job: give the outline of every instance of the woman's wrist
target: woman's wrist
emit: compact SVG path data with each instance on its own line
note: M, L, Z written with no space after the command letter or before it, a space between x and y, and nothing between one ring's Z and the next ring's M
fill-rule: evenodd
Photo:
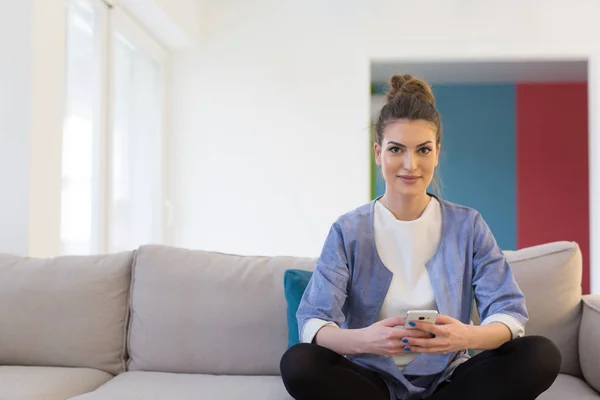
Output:
M498 322L494 322L487 325L479 326L468 325L468 332L467 337L468 349L475 350L491 350L499 347L512 339L512 334L509 328L503 324Z
M370 352L369 348L369 344L365 334L365 329L345 329L326 325L318 331L315 337L315 343L321 346L326 347L337 352L338 353L344 355L365 354Z
M467 348L464 350L476 350L480 346L479 341L480 343L480 333L477 328L479 328L479 326L469 325L467 325Z
M363 329L356 329L350 330L355 339L355 354L367 354L371 353L370 344L369 340L367 340L366 329L362 328Z

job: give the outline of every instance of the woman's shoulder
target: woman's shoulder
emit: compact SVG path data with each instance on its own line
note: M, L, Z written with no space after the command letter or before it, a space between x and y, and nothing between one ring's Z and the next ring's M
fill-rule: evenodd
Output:
M337 220L337 222L354 221L361 219L367 219L372 216L374 204L377 200L373 200L341 215Z
M443 210L448 214L453 217L462 219L469 218L474 218L480 215L479 211L476 209L468 206L455 203L449 201L436 196L434 196L439 202Z
M373 200L341 215L335 220L334 225L343 231L341 232L355 231L359 229L367 227L369 222L372 221L373 209L375 200Z
M486 222L480 212L475 208L451 202L447 200L438 198L440 205L444 211L444 214L447 221L446 226L447 231L469 231L474 232L475 235L486 234L489 229Z

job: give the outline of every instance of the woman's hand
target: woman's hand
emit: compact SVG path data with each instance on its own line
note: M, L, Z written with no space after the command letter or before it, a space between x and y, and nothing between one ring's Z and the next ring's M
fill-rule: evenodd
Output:
M404 349L408 344L401 342L405 338L422 338L431 337L430 333L417 329L405 329L396 326L404 326L404 317L392 317L377 322L366 328L362 329L363 342L365 347L365 353L387 356L394 356L408 352Z
M465 350L470 348L471 327L451 317L443 315L438 315L435 324L420 322L409 323L421 332L427 332L429 338L425 339L421 338L416 338L407 336L402 338L406 341L405 346L409 347L411 352L445 354Z

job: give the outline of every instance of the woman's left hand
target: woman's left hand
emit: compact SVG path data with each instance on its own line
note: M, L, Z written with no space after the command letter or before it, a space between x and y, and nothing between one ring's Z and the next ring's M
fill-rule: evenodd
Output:
M420 322L415 322L414 328L429 332L435 336L431 338L412 338L408 337L403 339L406 347L410 348L409 352L445 354L466 350L469 348L469 336L471 332L470 326L463 323L451 317L443 315L437 315L436 324Z

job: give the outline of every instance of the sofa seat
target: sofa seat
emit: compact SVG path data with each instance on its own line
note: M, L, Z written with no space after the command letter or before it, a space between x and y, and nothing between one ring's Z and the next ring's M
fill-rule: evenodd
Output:
M180 400L229 399L292 400L287 393L279 376L239 376L221 375L179 374L155 372L139 372L135 371L121 374L91 393L83 394L70 400L115 400L146 399L161 400L176 399ZM538 397L538 400L561 400L566 399L589 400L600 400L600 394L596 393L584 380L565 374L559 374L551 388Z
M170 400L175 399L179 400L250 399L273 400L292 400L285 389L280 376L244 376L189 374L176 374L172 373L131 371L121 374L91 393L75 397L73 400L126 400L137 399Z
M99 370L83 368L42 367L27 366L0 366L0 399L15 400L64 400L74 396L93 391L114 377L109 374Z
M561 400L566 399L589 400L600 400L600 395L586 383L586 382L579 378L564 374L559 374L559 375L551 387L545 392L538 397L538 400Z

